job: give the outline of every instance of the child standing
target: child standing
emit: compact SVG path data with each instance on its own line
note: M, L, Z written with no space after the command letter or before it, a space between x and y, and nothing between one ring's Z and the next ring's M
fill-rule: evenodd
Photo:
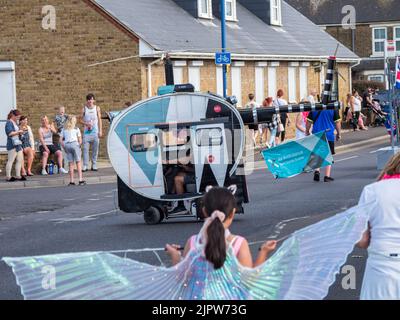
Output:
M81 160L81 153L82 137L79 128L76 128L76 124L77 120L75 116L68 116L63 129L61 132L61 143L66 153L67 159L69 163L69 171L70 181L69 185L75 185L74 178L74 164L76 163L79 179L79 185L85 185L86 183L83 179L82 173Z

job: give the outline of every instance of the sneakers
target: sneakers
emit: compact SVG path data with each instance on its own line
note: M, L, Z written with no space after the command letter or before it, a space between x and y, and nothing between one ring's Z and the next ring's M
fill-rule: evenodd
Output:
M88 171L87 166L83 166L82 168L82 172L87 172Z
M333 182L334 180L334 178L326 176L324 178L324 182Z
M48 175L47 171L45 170L47 169L42 169L41 174L42 175Z
M187 210L184 206L180 206L178 205L177 207L170 212L168 213L171 214L176 214L180 213L187 212Z
M320 180L320 172L316 171L314 173L314 179L313 180L317 182L321 181Z
M97 173L98 169L96 166L95 167L94 165L91 169L91 171L96 171Z
M61 167L59 170L59 172L63 174L67 174L68 172L68 171Z

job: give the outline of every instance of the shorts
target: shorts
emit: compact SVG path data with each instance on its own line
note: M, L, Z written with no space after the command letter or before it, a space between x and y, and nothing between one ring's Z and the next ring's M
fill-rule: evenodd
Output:
M328 141L329 145L332 155L335 155L335 142L333 141Z
M66 155L67 160L69 163L74 162L80 162L81 160L81 156L82 154L81 149L78 143L79 142L72 142L70 143L65 143L65 148L64 148Z
M48 150L49 148L50 154L54 154L58 151L61 151L60 147L57 145L51 144L53 145L47 145ZM44 147L41 145L39 148L40 151L43 156L44 151Z

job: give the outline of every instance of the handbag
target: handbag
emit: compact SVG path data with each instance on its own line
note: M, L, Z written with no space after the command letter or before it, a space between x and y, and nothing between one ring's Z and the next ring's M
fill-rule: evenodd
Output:
M279 132L284 132L285 131L285 127L284 126L279 119L278 124L278 128Z

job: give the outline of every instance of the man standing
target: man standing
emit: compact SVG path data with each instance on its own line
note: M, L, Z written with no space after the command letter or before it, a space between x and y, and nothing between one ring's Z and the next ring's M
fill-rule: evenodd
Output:
M375 115L372 111L373 101L373 91L371 87L368 87L366 92L363 94L362 107L364 110L362 111L366 112L368 119L368 125L372 126L372 125L375 121ZM356 123L358 123L358 118L357 121Z
M255 109L260 107L260 106L255 100L255 95L251 93L248 95L249 101L246 105L245 108ZM256 148L257 145L257 140L260 135L259 128L259 126L257 125L249 125L249 129L253 131L253 143Z
M82 171L85 172L88 170L89 164L89 152L90 144L92 147L92 162L91 171L98 171L97 164L97 160L99 148L99 139L103 136L102 127L101 112L100 107L95 105L95 98L93 94L88 94L86 98L87 102L82 110L80 118L80 122L84 125L83 144L83 166Z
M307 119L306 130L306 135L310 135L310 130L312 125L312 133L314 134L322 131L326 131L326 136L333 156L335 153L335 128L337 132L336 140L339 141L341 138L341 126L340 122L341 120L339 114L337 110L325 110L323 111L318 111L310 112ZM331 166L327 166L325 173L324 182L331 182L335 180L331 176ZM320 169L317 169L314 173L314 181L320 181Z
M307 96L307 101L312 104L316 104L318 98L317 97L317 91L316 89L312 89L311 91L310 89L310 93L308 97Z

